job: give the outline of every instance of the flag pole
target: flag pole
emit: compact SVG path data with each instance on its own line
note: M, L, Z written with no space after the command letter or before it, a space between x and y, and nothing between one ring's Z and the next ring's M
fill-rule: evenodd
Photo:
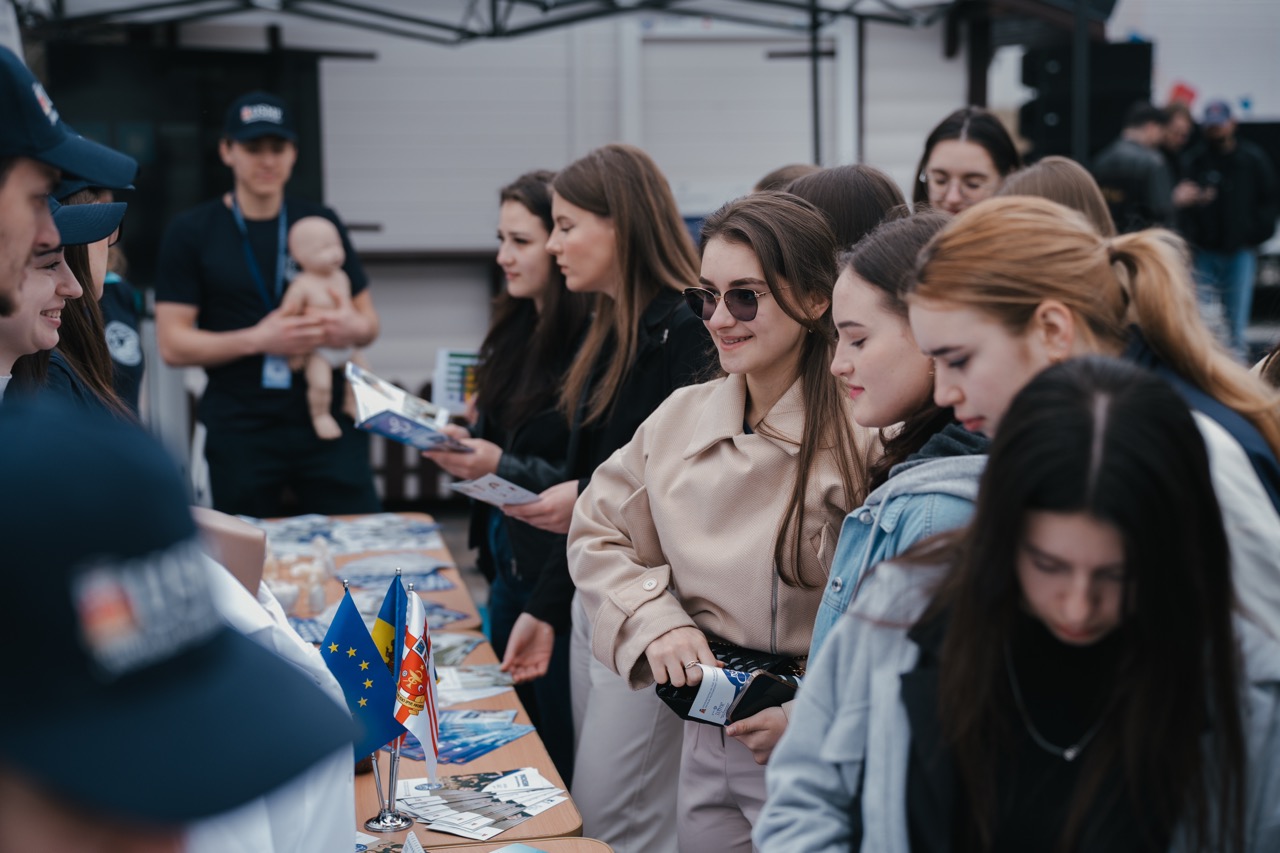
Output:
M389 807L393 812L395 808L397 778L402 745L405 738L405 732L396 738L393 748L390 771ZM407 595L414 595L414 585L411 581L407 586ZM401 570L397 568L398 576ZM400 642L404 642L402 637Z
M401 744L403 740L403 733L396 737L389 776L389 786L384 799L381 779L379 757L380 750L374 752L372 756L375 783L378 799L379 811L378 815L365 821L364 828L372 832L391 832L405 830L415 825L413 819L395 810L397 775ZM398 580L401 572L398 567L396 572ZM344 580L344 590L348 584Z

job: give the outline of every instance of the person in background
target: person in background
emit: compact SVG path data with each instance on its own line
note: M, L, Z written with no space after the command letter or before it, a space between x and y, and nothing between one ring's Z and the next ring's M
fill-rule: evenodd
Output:
M500 191L498 263L506 278L506 289L495 301L493 322L480 349L475 406L478 417L471 429L452 425L445 429L472 449L474 453L432 452L424 454L453 476L469 481L492 473L536 493L562 481L570 424L558 406L559 387L588 323L588 296L568 290L545 245L553 228L550 185L555 173L543 170L525 174ZM557 594L544 569L566 546L565 535L534 528L485 503L473 501L469 541L493 577L488 603L490 636L503 670L512 673L518 694L563 780L572 785L574 735L570 696L569 651L570 598Z
M1226 101L1217 100L1207 103L1202 117L1203 140L1186 156L1186 177L1203 189L1195 204L1186 208L1182 220L1184 234L1194 249L1194 262L1202 303L1220 302L1226 314L1229 344L1240 357L1247 356L1245 334L1250 319L1257 264L1257 248L1274 234L1280 211L1280 187L1274 166L1261 148L1237 136L1237 124Z
M906 203L896 183L883 172L873 167L858 164L826 168L798 178L790 183L784 190L807 201L824 213L835 234L839 251L847 251L899 207L906 211Z
M703 379L713 357L706 329L688 307L681 291L697 284L697 256L666 179L649 156L634 146L611 144L594 150L558 172L553 184L552 208L554 227L547 244L571 292L594 294L593 317L565 378L558 403L571 425L565 472L570 479L541 492L538 502L505 508L508 516L545 530L567 534L575 502L600 464L631 439L639 425L676 389ZM635 693L611 670L591 657L591 626L576 602L572 608L571 679L577 745L572 793L588 835L606 841L618 852L672 850L675 845L676 778L679 764L680 722L653 693ZM539 569L561 600L572 600L574 589L563 549ZM564 612L558 605L547 613Z
M933 402L933 361L921 352L908 325L906 293L912 279L917 253L950 219L941 213L923 213L884 223L840 258L840 274L833 291L832 317L839 335L830 367L853 402L853 418L859 426L880 431L883 451L869 467L866 500L845 518L814 627L809 653L812 660L854 597L861 576L875 563L896 557L918 541L968 522L985 458L987 440L955 423L953 410Z
M5 673L15 686L0 704L0 850L30 853L176 853L184 848L184 826L280 789L318 763L345 749L348 759L355 730L350 714L297 668L224 624L210 598L201 550L181 474L160 445L143 431L99 411L75 409L57 401L39 400L0 406L0 482L22 486L0 490L0 534L6 554L0 565L0 643L10 650ZM67 535L68 518L77 519L75 535Z
M1116 227L1122 234L1150 227L1171 225L1173 217L1173 177L1159 151L1168 118L1164 111L1144 101L1132 105L1126 113L1121 136L1101 151L1094 160L1092 172L1107 202Z
M1082 213L1100 235L1107 238L1114 237L1117 231L1105 198L1095 179L1085 168L1069 158L1051 155L1011 175L995 195L1000 196L1035 196L1050 200Z
M1224 850L1257 853L1280 849L1280 646L1250 623L1234 617L1227 547L1204 442L1182 399L1159 378L1132 364L1091 355L1046 369L1015 396L996 433L971 525L870 572L857 599L813 663L768 773L768 800L754 837L761 851L931 850L1154 851Z
M126 279L128 264L117 236L115 244L109 246L108 262L100 304L107 346L113 365L112 380L115 393L135 415L140 417L143 410L142 390L146 367L145 354L141 337L141 323L146 314L144 293Z
M1199 194L1199 187L1186 179L1184 157L1196 129L1190 108L1187 103L1180 101L1173 101L1164 108L1166 120L1164 133L1160 143L1159 152L1164 158L1165 164L1174 183L1173 196L1173 203L1176 213L1196 200Z
M786 190L789 184L802 177L821 171L822 167L812 164L795 163L783 166L773 170L762 177L753 187L752 192L778 191Z
M324 206L285 194L297 156L297 134L289 105L270 93L252 92L238 98L228 109L219 153L234 178L233 190L181 214L169 225L161 245L156 284L156 328L160 354L169 365L205 367L209 382L198 407L207 432L205 449L214 508L232 514L268 517L305 513L339 514L377 512L380 508L370 464L369 439L341 409L346 381L341 370L334 373L332 413L343 429L339 440L320 439L312 430L302 374L290 371L287 358L324 346L337 349L368 346L377 336L379 323L362 266L336 214ZM285 316L278 307L291 269L286 237L291 223L312 214L328 218L341 232L353 297L336 308L303 316Z
M700 665L718 666L707 640L718 639L746 649L788 656L804 656L833 550L837 524L861 496L866 439L850 420L850 404L828 371L832 351L831 290L835 274L835 239L820 210L789 194L755 193L724 205L703 224L700 286L684 292L715 341L723 378L674 392L637 430L634 439L599 467L577 504L569 537L570 569L593 631L593 655L635 690L666 682L677 688L702 682ZM701 722L684 721L676 817L679 850L751 851L750 828L764 802L764 764L787 723L784 707L768 707L721 730Z
M26 268L36 252L45 253L61 244L46 200L62 174L76 176L108 185L128 185L136 174L137 163L130 157L79 136L64 122L42 86L18 56L6 47L0 47L0 318L13 312Z
M1196 304L1183 242L1169 231L1149 230L1105 240L1078 213L1046 200L1028 197L996 198L959 216L922 251L908 304L912 331L922 350L935 358L935 402L953 407L957 418L968 430L995 435L1010 400L1032 377L1052 363L1085 354L1121 356L1154 371L1172 385L1193 408L1210 455L1211 472L1231 544L1231 572L1242 608L1267 632L1280 636L1280 395L1231 358L1203 323Z
M1022 166L1022 159L1008 132L998 118L981 107L971 106L956 110L939 123L927 137L924 150L915 173L917 180L911 198L917 208L926 204L938 211L953 215L994 194L1008 175Z

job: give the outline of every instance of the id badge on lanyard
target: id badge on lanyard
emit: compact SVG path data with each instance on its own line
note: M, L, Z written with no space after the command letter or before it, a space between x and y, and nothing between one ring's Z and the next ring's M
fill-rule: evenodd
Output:
M274 284L274 300L271 291L268 291L264 277L255 257L250 242L247 227L234 193L232 193L232 213L241 236L246 263L262 298L268 312L273 311L282 294L287 264L287 211L283 198L277 219L278 224L277 260ZM287 390L291 387L292 375L287 358L279 355L265 354L263 360L261 384L264 389Z

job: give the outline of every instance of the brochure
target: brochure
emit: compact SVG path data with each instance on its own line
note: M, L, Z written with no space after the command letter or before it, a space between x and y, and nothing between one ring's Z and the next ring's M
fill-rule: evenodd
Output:
M356 426L421 450L448 450L456 452L473 452L470 448L449 436L441 429L448 421L448 411L401 389L348 361L346 368L346 376L353 392L357 409Z
M474 351L445 348L438 348L436 358L436 362L432 380L432 399L435 404L458 411L463 411L475 395L475 372L479 359L478 353Z
M530 503L539 499L539 495L494 474L489 474L476 479L452 483L452 489L472 498L495 506L514 505Z

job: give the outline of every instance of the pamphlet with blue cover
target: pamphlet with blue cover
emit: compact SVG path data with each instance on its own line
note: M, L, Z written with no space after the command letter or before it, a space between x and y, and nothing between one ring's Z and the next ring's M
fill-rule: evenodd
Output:
M357 411L356 426L421 450L447 450L457 452L472 452L472 449L446 434L441 428L448 423L449 412L398 387L348 361L345 370L347 379L353 391Z

